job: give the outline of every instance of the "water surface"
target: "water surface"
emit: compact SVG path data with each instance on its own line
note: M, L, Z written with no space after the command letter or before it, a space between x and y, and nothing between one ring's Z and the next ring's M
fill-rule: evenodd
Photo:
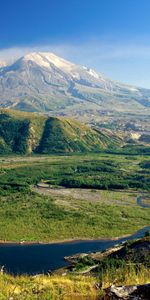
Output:
M67 265L68 263L64 261L64 256L69 256L78 253L85 252L89 252L100 251L126 240L143 237L145 232L150 229L150 226L147 226L130 236L125 238L121 238L115 241L113 240L102 240L82 241L78 241L61 243L45 244L42 245L38 244L28 245L0 244L0 265L3 266L4 264L6 270L10 273L15 274L30 274L47 273L48 271L57 269Z

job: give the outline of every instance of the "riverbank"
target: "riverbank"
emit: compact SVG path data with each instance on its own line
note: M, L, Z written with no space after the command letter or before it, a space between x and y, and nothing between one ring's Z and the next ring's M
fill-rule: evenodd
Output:
M88 242L92 242L96 241L97 242L104 241L104 242L109 240L113 241L117 241L121 239L127 238L133 235L135 235L140 231L145 230L145 232L150 229L150 226L148 225L130 234L123 235L119 237L115 237L111 238L108 237L96 239L85 238L73 239L53 240L48 242L38 241L8 241L0 240L0 246L3 245L13 245L11 246L20 245L45 245L62 244L72 243Z
M130 236L130 234L126 235L124 235L119 237L109 238L105 237L107 238L91 239L86 238L74 239L53 240L48 242L36 241L6 241L0 240L0 245L46 245L57 244L76 243L85 242L102 241L108 241L106 240L116 241L122 238L125 238Z
M142 238L128 241L128 240L113 246L103 251L87 253L76 254L71 256L65 257L65 260L70 264L68 268L66 266L66 271L70 272L74 272L78 274L88 274L88 275L92 274L96 276L96 274L101 272L103 268L105 269L110 264L110 269L116 266L116 269L119 265L128 264L133 264L137 265L142 264L149 269L150 267L150 235ZM113 260L113 265L112 263Z

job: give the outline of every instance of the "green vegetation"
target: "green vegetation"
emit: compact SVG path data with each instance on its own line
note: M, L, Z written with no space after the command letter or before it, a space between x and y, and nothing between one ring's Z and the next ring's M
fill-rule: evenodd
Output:
M15 112L11 110L0 110L0 153L2 154L15 153L21 153L23 154L32 152L36 148L39 143L42 134L44 129L45 123L45 117L36 115L36 114L21 113L16 111Z
M37 114L26 113L6 110L0 110L0 154L16 153L20 153L24 154L33 152L38 153L82 152L93 151L100 151L103 149L107 148L111 149L121 144L122 142L120 138L114 135L111 136L103 133L97 130L92 129L82 124L72 120L59 117L55 118L51 117L44 117Z
M149 210L142 210L141 208L133 206L121 206L113 204L93 203L84 201L77 204L81 207L75 210L75 203L73 208L64 206L64 207L55 204L52 198L35 194L31 192L25 194L21 193L16 193L6 197L7 196L1 198L0 218L0 240L6 240L19 241L23 240L32 241L49 241L62 239L79 238L94 238L118 236L132 232L141 227L148 224L149 220Z
M121 148L114 149L112 150L108 150L109 153L119 154L136 155L150 155L150 147L148 146L147 146L140 144L127 144L125 145Z
M136 153L124 154L122 149L119 153L94 153L50 155L18 155L0 156L0 240L7 241L39 241L48 242L56 240L60 240L87 238L118 237L126 234L130 234L149 224L149 209L139 207L136 203L136 197L142 193L148 203L149 199L150 181L149 163L150 157L147 153L140 155ZM86 299L96 300L99 296L104 294L104 289L114 283L118 285L147 283L150 279L148 265L143 258L145 253L149 263L149 257L146 251L142 249L140 263L136 262L137 256L131 248L132 244L128 242L124 250L125 256L129 256L128 263L121 256L111 257L99 262L94 257L82 258L75 267L74 272L65 276L57 275L48 276L42 275L36 277L30 276L13 276L6 274L0 274L0 299L28 300L33 299L46 300L60 299L65 300ZM21 124L18 120L13 122L14 136L7 132L12 123L5 127L7 141L1 138L0 147L6 147L8 152L12 152L12 145L25 152L30 149L41 147L41 153L49 150L49 141L56 152L54 134L57 130L45 132L45 124L60 129L56 119L43 119L38 125L43 137L42 143L39 135L34 138L33 126L24 120L27 129L32 127L33 133L30 139L25 139L28 134L28 130L24 131L24 141L18 134L22 130ZM92 270L89 276L78 275L94 265L98 264L96 271ZM60 123L66 135L66 121ZM42 188L42 184L47 184L49 188ZM149 232L146 232L146 239L149 238ZM72 135L71 128L67 136ZM102 288L96 288L100 282ZM37 187L37 183L41 183L41 187ZM34 125L37 129L36 119ZM63 140L67 138L64 134ZM63 150L69 151L67 147ZM138 256L140 252L138 247Z
M141 164L149 160L148 156L144 157L139 156L133 157L129 156L104 154L77 154L79 155L59 156L27 156L22 157L18 156L1 157L0 182L0 240L6 240L19 241L23 240L34 241L38 240L43 241L49 241L63 239L113 237L131 233L149 224L149 209L143 209L136 205L136 198L142 187L146 194L149 189L149 184L150 176L144 168L141 168ZM76 182L76 187L84 187L84 190L75 190L67 196L60 190L58 195L52 193L46 195L46 189L36 189L30 187L42 181L47 181L51 186L64 185L74 187ZM121 187L128 187L131 189L120 191ZM119 191L110 191L110 188L119 188ZM94 189L102 189L105 188L105 191L97 191Z
M45 129L38 148L36 152L42 153L73 152L99 151L105 148L112 147L116 145L121 141L109 137L110 136L105 135L98 131L93 130L77 122L68 119L58 118L48 118L45 124Z

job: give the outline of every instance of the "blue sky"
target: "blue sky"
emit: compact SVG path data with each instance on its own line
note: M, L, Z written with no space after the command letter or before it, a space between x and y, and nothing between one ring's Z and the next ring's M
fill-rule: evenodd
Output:
M76 63L86 65L91 67L111 78L128 83L150 88L150 0L50 0L0 0L0 8L1 12L0 23L0 60L16 58L30 51L52 51L59 55L71 60Z

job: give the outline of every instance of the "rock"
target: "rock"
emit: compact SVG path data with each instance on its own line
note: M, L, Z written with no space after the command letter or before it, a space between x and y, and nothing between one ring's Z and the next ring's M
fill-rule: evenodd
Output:
M122 286L117 286L113 285L105 290L105 295L103 298L103 300L131 300L129 299L136 300L149 300L150 298L150 284L143 284L145 285L140 285Z
M66 256L65 255L64 260L72 264L76 263L74 264L76 264L81 258L88 257L88 253L80 253L70 256Z

